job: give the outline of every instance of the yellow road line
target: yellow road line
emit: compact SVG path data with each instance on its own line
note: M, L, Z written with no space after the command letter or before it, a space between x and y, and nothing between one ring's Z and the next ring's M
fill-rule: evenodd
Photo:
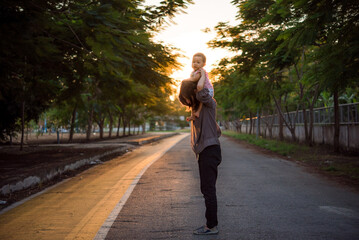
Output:
M116 205L120 200L135 178L141 171L145 167L155 159L162 155L170 148L188 134L181 134L164 140L156 144L143 146L130 153L92 168L46 192L3 214L0 217L0 239L93 239L100 228Z

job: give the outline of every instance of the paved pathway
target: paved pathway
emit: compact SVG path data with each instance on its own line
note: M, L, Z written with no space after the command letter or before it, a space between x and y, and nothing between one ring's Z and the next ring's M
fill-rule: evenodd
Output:
M198 166L189 144L189 136L177 143L183 135L166 139L158 143L144 146L129 154L93 168L12 210L0 216L0 239L92 239L97 235L96 239L229 239L299 239L359 239L359 194L351 191L319 177L306 172L295 163L262 155L245 148L229 138L221 137L223 161L219 169L218 190L220 233L216 236L193 236L192 230L204 223L204 203L199 188ZM146 170L140 179L138 178L154 159L159 159ZM161 157L160 152L165 154Z
M155 143L146 145L136 149L134 151L92 168L34 197L30 200L12 209L4 209L0 217L0 239L14 239L19 240L30 239L43 240L68 239L93 239L99 229L116 205L126 193L133 183L141 171L154 161L161 157L166 151L184 137L184 135L177 135Z
M359 233L359 195L306 172L296 164L288 161L261 155L245 148L228 138L221 137L223 161L219 169L219 177L217 187L219 206L220 235L211 237L193 236L192 230L204 223L204 204L199 189L198 167L193 154L190 149L189 138L183 140L169 151L146 171L109 231L106 239L226 239L230 240L239 239L281 239L285 240L294 239L358 239Z

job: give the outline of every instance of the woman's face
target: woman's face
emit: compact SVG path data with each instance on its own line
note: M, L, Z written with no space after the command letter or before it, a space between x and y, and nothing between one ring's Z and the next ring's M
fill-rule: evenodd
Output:
M188 98L184 97L185 101L189 104L191 104L191 102Z

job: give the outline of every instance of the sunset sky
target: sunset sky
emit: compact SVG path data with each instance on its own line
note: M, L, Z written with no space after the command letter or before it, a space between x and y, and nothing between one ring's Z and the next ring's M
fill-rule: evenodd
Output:
M187 14L179 14L172 20L176 23L167 27L154 38L157 40L163 41L166 45L169 44L182 50L182 54L187 57L178 60L184 65L181 70L177 71L171 76L178 82L186 78L188 78L192 70L191 65L192 55L197 52L203 52L207 58L207 64L205 68L209 73L214 64L224 57L228 56L229 54L225 49L211 49L207 47L207 42L215 38L215 34L213 31L210 33L204 33L203 30L207 28L213 29L217 24L219 22L229 22L233 25L235 23L235 19L237 8L232 5L230 0L194 0L195 4L190 5L186 10ZM147 0L145 4L152 5L157 5L160 0Z

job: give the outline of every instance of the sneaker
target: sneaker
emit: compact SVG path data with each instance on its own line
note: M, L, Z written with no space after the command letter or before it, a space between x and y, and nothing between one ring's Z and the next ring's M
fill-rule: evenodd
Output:
M211 235L218 234L219 232L218 227L216 226L210 229L205 225L204 225L193 231L193 234L198 235Z

